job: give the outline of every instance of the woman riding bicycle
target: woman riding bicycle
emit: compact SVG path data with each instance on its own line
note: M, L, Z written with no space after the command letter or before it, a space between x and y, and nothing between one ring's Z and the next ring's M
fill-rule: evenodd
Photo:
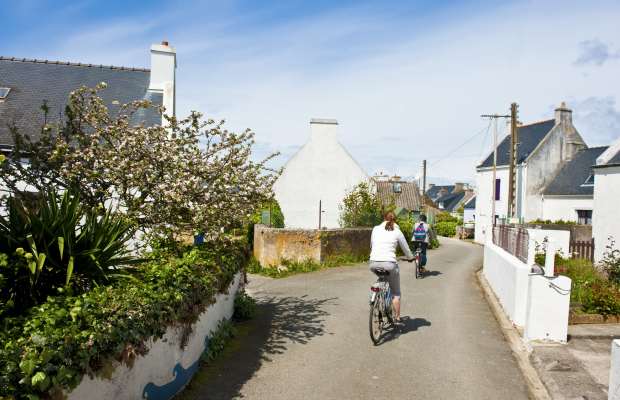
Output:
M408 260L412 260L413 256L410 250L405 238L398 225L395 223L396 215L393 211L388 211L384 217L384 222L380 225L373 228L371 239L370 270L374 272L377 269L384 269L390 273L386 278L390 286L392 299L395 315L394 325L404 326L400 319L400 282L399 267L395 257L396 248L399 243L401 249L405 254Z

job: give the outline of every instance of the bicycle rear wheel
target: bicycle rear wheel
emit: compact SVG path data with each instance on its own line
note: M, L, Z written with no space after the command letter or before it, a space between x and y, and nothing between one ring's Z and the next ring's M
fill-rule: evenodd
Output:
M370 331L371 340L376 344L379 340L381 335L382 327L383 323L381 313L379 307L379 301L376 301L370 305L369 325Z
M418 257L417 257L415 261L415 271L416 279L419 279L420 275L421 275L420 270L420 261Z

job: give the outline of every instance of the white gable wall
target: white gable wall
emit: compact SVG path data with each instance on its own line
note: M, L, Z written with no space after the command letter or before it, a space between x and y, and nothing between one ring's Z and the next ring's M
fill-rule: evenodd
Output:
M337 128L338 124L336 120L312 119L310 123L310 139L284 166L284 171L274 186L275 197L279 203L285 218L285 227L290 228L310 228L315 229L319 227L319 201L321 201L321 227L338 228L338 206L346 195L346 190L362 182L367 182L371 180L367 174L338 141L337 136Z
M593 168L595 175L594 193L593 230L592 234L595 240L595 261L601 261L605 252L609 250L605 248L610 244L609 238L612 237L615 242L615 249L620 248L620 214L618 211L618 199L620 199L620 166L612 166L614 167L597 168Z

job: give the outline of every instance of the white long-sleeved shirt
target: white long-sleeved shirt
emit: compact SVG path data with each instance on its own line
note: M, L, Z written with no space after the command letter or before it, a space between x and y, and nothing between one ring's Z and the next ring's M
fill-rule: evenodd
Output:
M412 259L413 257L405 238L398 225L394 223L394 231L389 231L385 229L386 222L384 221L381 225L374 227L371 236L371 248L370 261L391 261L395 262L396 258L395 253L398 244L408 259Z

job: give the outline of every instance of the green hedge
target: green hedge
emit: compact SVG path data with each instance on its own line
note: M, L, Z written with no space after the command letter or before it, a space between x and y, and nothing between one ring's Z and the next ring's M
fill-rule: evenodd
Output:
M438 236L450 237L454 237L456 234L456 228L457 222L438 222L437 225L437 232Z
M109 377L114 369L108 360L112 357L131 366L136 356L146 354L145 341L152 337L161 339L169 325L181 325L191 333L191 326L218 292L232 282L236 273L243 269L247 262L247 248L245 244L204 245L187 249L181 257L162 255L140 266L137 279L118 281L107 287L95 287L89 292L76 297L66 292L49 298L46 302L30 309L25 317L6 317L0 321L0 399L26 398L37 399L57 395L60 388L74 389L85 375Z

